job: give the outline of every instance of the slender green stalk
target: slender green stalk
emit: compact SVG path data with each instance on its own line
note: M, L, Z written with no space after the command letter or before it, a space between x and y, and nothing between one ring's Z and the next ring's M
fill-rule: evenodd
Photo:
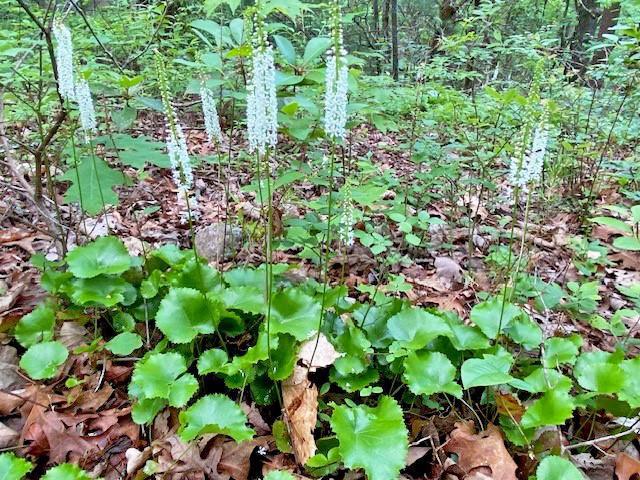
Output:
M196 264L196 269L198 273L198 278L202 287L204 283L202 275L202 265L197 250L195 239L195 231L192 212L188 193L184 191L185 195L185 200L187 208L188 222L190 233L192 249L194 254L194 260ZM228 349L225 341L218 327L216 327L215 331L224 350L228 355ZM214 319L214 314L210 306L208 301L206 301L208 312L211 318Z
M328 269L329 261L329 255L331 244L331 238L332 216L334 180L335 162L335 141L333 141L331 147L330 172L329 181L328 204L328 209L327 228L325 236L325 248L323 266L323 288L322 293L321 308L314 347L308 367L310 369L318 347L319 343L320 334L326 310L326 294L329 281Z
M102 188L97 168L95 149L93 141L89 136L89 143L91 155L92 163L98 187L98 190L102 205L103 209L103 213L108 233L111 235L111 230L108 219L106 205Z
M515 263L515 267L513 284L516 285L520 269L520 265L524 254L524 249L525 245L528 226L532 193L530 188L527 194L527 198L525 210L524 221L523 229L521 239L519 254Z
M511 263L512 259L512 252L515 234L515 227L517 212L517 202L520 192L517 186L514 192L514 204L513 208L509 244L509 250L507 264L507 271L509 275L506 280L503 292L503 296L500 315L498 325L498 336L502 328L504 313L507 300L507 294L511 278L511 274L510 270L512 265Z
M82 190L79 173L79 167L77 154L75 140L75 134L73 131L71 135L72 149L72 155L74 163L74 167L76 176L76 182L78 190L78 195L80 206L82 220L81 220L84 225L85 231L86 233L87 229L86 224L86 219L84 216L85 207L83 197ZM67 101L67 111L69 108L67 99Z

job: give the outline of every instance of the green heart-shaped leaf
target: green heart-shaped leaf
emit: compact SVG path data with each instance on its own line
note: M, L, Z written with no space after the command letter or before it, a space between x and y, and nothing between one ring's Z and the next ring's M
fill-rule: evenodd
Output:
M123 356L130 355L135 350L141 347L143 343L140 335L130 332L124 332L117 335L105 344L105 348L116 355Z
M527 409L522 419L521 423L522 427L526 429L543 426L562 425L567 419L571 418L576 405L574 399L567 391L557 388L548 391L540 398L534 401Z
M412 307L405 309L393 316L388 320L387 327L390 334L397 342L399 346L409 349L417 350L423 348L432 340L440 336L447 336L451 335L451 331L444 319L442 317L429 313L424 310L419 308Z
M119 274L124 272L131 267L131 258L124 244L118 238L109 236L110 237L102 237L91 243L81 247L76 248L67 254L66 260L70 270L77 278L92 278L102 274Z
M536 471L536 478L540 480L585 480L585 477L576 466L567 459L557 456L546 456L540 463Z
M20 361L20 366L34 380L48 379L55 376L60 366L66 361L68 354L66 347L59 342L55 341L50 341L33 345L24 353Z
M14 333L17 341L24 347L29 347L37 343L45 341L49 341L53 339L55 320L55 313L53 309L44 305L40 305L30 313L21 318L15 328Z
M503 309L503 303L502 298L494 297L474 306L470 313L470 318L474 324L478 326L487 337L491 339L495 339L499 333L510 325L513 319L517 317L523 313L521 309L510 303L505 304Z
M168 400L172 406L179 407L185 405L197 390L198 384L192 374L185 373L187 369L186 362L183 356L175 352L154 353L136 363L129 388L129 393L141 400L159 398Z
M405 466L408 449L408 433L404 423L402 410L398 404L392 397L382 396L376 408L363 405L352 407L344 405L336 406L330 421L332 429L336 434L339 444L339 451L345 466L352 469L363 468L369 480L387 480L397 478L401 469Z
M273 296L271 314L271 324L270 326L272 334L285 333L294 336L299 342L308 339L317 329L321 311L321 306L315 299L296 288L290 288L277 293Z
M203 434L211 433L228 435L238 442L250 439L255 434L254 430L246 426L247 420L246 415L238 405L225 395L218 394L204 396L186 410L180 413L179 417L181 426L179 434L184 441L190 441Z
M89 474L81 469L76 465L65 463L49 469L41 479L42 480L92 480L93 477L89 476Z
M449 359L443 354L439 352L423 352L412 352L404 359L404 379L410 390L417 395L430 395L441 392L448 393L459 398L462 396L462 388L454 381L456 374L456 369Z
M221 305L215 303L198 290L187 288L172 288L162 301L156 315L156 325L169 340L174 343L186 343L191 341L199 334L209 334L214 333L220 318Z
M16 456L12 453L2 453L0 456L0 479L5 480L22 480L33 468L33 464L26 460Z
M464 362L461 368L461 377L465 389L480 386L487 386L503 384L514 380L512 376L508 373L513 363L513 359L506 356L502 356L485 354L482 359L478 358L469 359Z

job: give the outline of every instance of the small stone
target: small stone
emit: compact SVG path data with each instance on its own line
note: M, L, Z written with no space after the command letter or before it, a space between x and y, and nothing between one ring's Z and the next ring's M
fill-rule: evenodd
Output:
M229 260L242 246L242 229L237 226L219 222L207 226L196 232L195 241L197 253L211 263L216 263L222 260Z

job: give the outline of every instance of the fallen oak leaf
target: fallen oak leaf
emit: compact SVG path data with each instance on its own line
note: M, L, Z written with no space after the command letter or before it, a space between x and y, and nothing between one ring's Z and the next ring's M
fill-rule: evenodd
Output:
M616 458L615 473L618 480L630 480L639 476L640 476L640 461L632 457L625 453L620 452Z
M152 455L152 450L150 445L141 451L135 448L130 448L126 450L125 455L127 460L127 464L126 469L127 475L131 475L136 472L143 467L146 462Z
M218 471L222 474L228 475L235 480L248 480L251 469L251 456L256 448L260 449L264 451L268 451L270 437L260 437L252 440L239 443L232 441L225 442L222 446L222 454L218 464Z
M484 467L490 468L492 480L516 480L515 474L517 466L504 445L504 440L500 431L495 425L489 424L486 430L478 434L474 433L473 421L456 423L456 429L451 432L450 439L444 446L445 452L454 453L458 456L457 465L468 474Z
M254 402L250 405L244 402L242 402L240 406L247 416L248 419L251 426L253 426L255 431L257 435L266 435L271 433L271 429L262 417Z

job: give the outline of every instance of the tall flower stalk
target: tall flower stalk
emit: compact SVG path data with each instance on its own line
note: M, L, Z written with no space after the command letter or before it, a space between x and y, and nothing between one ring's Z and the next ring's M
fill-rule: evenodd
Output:
M54 52L56 61L58 88L59 93L68 109L71 101L76 101L78 108L80 125L84 135L84 140L90 147L92 161L104 214L107 230L111 232L107 216L106 207L97 166L95 151L91 138L97 131L97 123L95 109L89 84L87 79L80 74L76 80L74 64L73 45L71 31L60 21L56 19L52 27L52 33L56 43ZM73 155L81 210L84 210L83 199L79 174L79 168L75 145L75 139L72 138Z
M166 144L174 181L177 187L178 203L184 202L190 232L192 249L200 282L203 285L203 278L200 258L197 251L195 239L194 214L196 206L195 197L191 198L189 192L193 185L193 172L187 148L186 138L171 99L165 62L162 55L156 50L155 59L158 83L164 110L167 132ZM226 343L220 331L216 328L216 333L223 348L227 351ZM215 315L207 301L207 310L212 319Z
M271 171L269 161L270 152L277 144L277 101L275 79L275 68L273 50L268 41L263 18L260 12L260 2L257 2L254 10L250 80L247 85L247 104L246 115L249 152L256 154L256 163L260 201L264 210L264 198L262 188L263 183L261 165L264 166L267 208L267 221L265 239L265 293L267 305L266 314L267 346L269 358L271 365L271 339L270 329L273 291L273 244L273 207L271 185Z
M191 234L194 235L192 223L193 209L190 200L189 193L193 185L193 174L192 167L187 147L186 139L175 110L171 102L168 79L164 59L160 53L156 51L155 55L158 84L164 109L167 132L166 144L174 181L176 185L177 189L178 202L186 205L188 221L190 225Z
M334 177L336 157L336 143L345 141L346 135L347 109L348 99L348 66L346 57L347 52L344 46L340 0L333 0L331 7L331 31L332 45L327 54L325 81L325 100L324 123L325 134L330 141L331 156L330 154L328 197L327 226L324 242L324 256L322 260L323 282L321 309L317 327L318 333L309 365L311 365L319 344L319 336L327 307L326 300L329 279L328 270L331 241L333 206ZM353 216L352 204L343 204L343 212L352 217L341 219L350 221L352 230ZM351 229L344 238L346 245L351 245L353 241L353 233ZM349 191L348 182L345 190Z
M97 124L95 110L91 92L88 81L81 76L75 84L75 99L78 104L80 124L85 136L85 142L89 143L92 134L95 134L97 130Z
M511 189L513 189L513 202L512 225L509 243L508 265L509 275L508 283L504 287L503 298L498 331L501 329L505 306L510 297L509 284L513 286L517 283L520 267L524 252L528 227L532 196L535 186L541 183L548 141L548 116L546 104L540 101L536 80L530 95L531 106L526 110L526 119L521 131L521 136L514 150L507 178ZM524 223L521 236L519 252L516 259L512 264L516 216L519 198L521 193L526 193L526 202L524 214ZM542 114L538 113L537 109L542 104Z
M263 19L259 11L259 4L254 15L254 29L252 41L251 76L247 86L247 126L250 153L257 152L264 157L268 148L277 146L277 102L275 80L275 69L273 49L268 41Z

